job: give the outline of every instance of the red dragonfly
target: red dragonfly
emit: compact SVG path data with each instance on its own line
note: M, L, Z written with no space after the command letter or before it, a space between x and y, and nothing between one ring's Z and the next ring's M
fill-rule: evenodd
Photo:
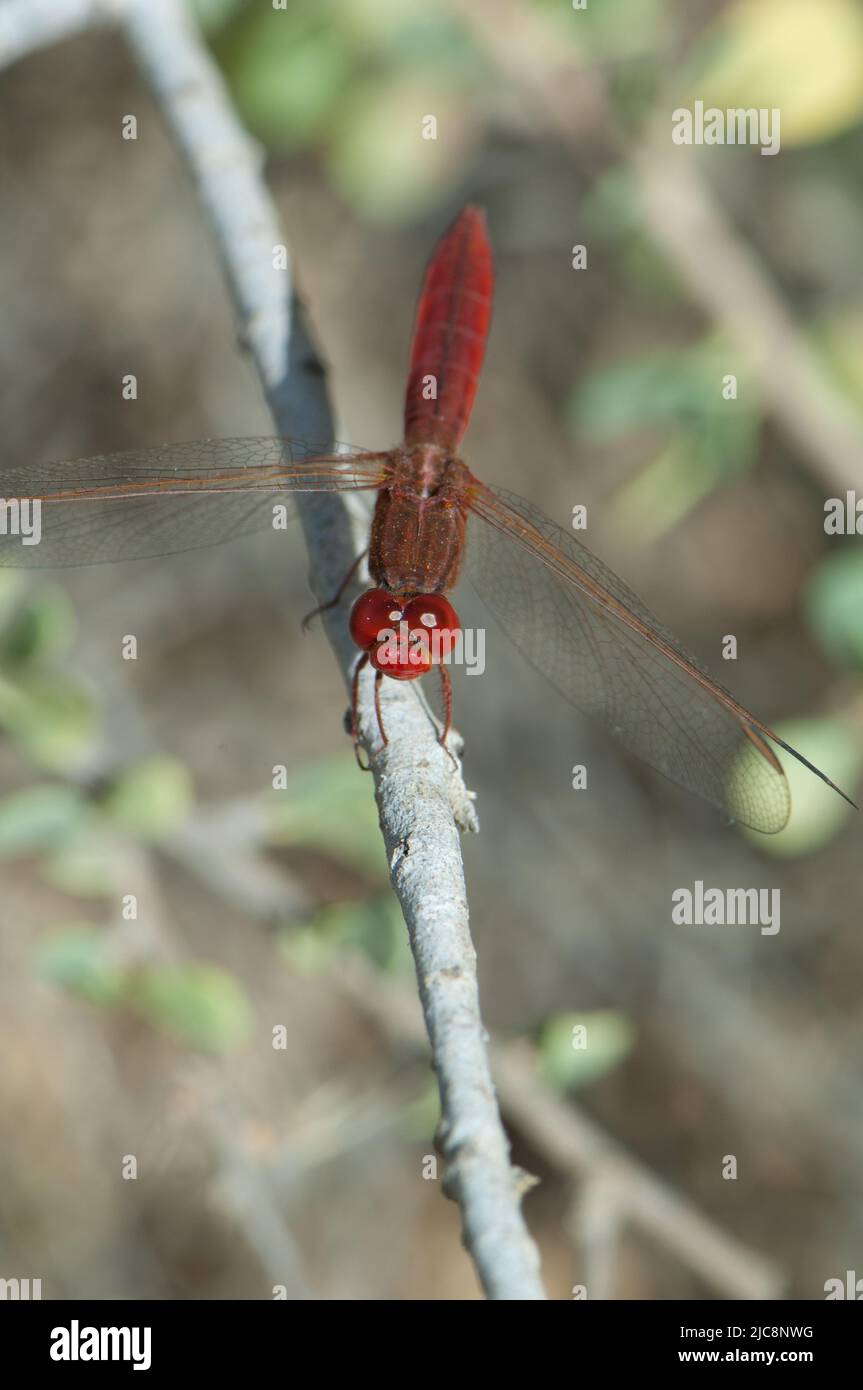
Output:
M453 587L464 564L478 591L525 656L576 707L599 720L616 739L662 774L757 830L777 833L789 820L790 796L775 743L844 797L829 779L721 688L652 615L631 590L577 540L519 497L481 482L458 456L477 388L491 317L494 268L484 212L469 205L440 240L427 270L418 306L406 394L404 443L390 451L317 454L306 446L282 438L200 441L0 473L3 499L39 499L43 533L38 544L24 545L16 535L0 535L0 565L71 565L162 555L222 541L270 523L291 492L376 490L367 564L374 584L352 607L351 633L360 650L353 686L353 728L356 743L358 674L369 663L376 669L375 704L384 741L379 694L382 678L413 679L437 666L443 686L446 742L452 703L446 659L460 625L445 592ZM331 604L338 602L362 559L360 555ZM431 633L443 640L436 648L426 640ZM408 640L392 646L396 629Z

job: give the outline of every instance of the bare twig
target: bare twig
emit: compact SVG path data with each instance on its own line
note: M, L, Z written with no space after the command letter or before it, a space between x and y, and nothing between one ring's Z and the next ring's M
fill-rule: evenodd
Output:
M117 17L122 0L58 0L54 3L44 0L4 0L0 7L0 67L8 65L43 47Z
M229 1210L262 1268L276 1286L283 1285L291 1302L311 1297L303 1266L302 1254L291 1230L284 1217L279 1200L266 1171L250 1154L240 1135L239 1116L224 1106L213 1105L203 1117L219 1166L214 1185L214 1196Z
M263 797L251 797L228 802L220 807L200 807L172 832L170 840L160 846L168 856L198 878L220 899L261 920L270 921L307 914L314 904L311 895L285 871L269 862L261 851L267 835L268 809Z
M638 175L646 221L657 244L666 254L695 302L726 332L749 364L764 404L790 440L812 464L825 488L842 492L859 488L863 480L863 420L819 367L794 320L754 254L733 229L702 174L692 149L662 144L662 131L656 131L633 152L632 163Z
M587 1175L570 1205L567 1224L573 1243L577 1250L584 1273L582 1281L591 1300L611 1300L614 1296L623 1213L617 1181L600 1166L596 1172Z
M534 1048L522 1041L492 1045L493 1068L502 1105L508 1118L560 1173L585 1180L584 1205L576 1211L575 1235L587 1260L589 1297L610 1297L611 1263L617 1234L629 1223L667 1249L707 1284L731 1298L767 1299L779 1296L783 1281L777 1266L723 1231L689 1201L649 1171L576 1106L563 1103L542 1081ZM340 962L334 983L391 1036L414 1046L422 1042L421 1024L414 1002L399 985L386 981L356 958Z
M776 1266L719 1229L680 1194L645 1169L582 1112L559 1104L538 1079L535 1054L528 1044L516 1042L494 1050L494 1062L502 1104L513 1122L523 1128L558 1167L604 1177L606 1201L612 1182L617 1198L619 1221L632 1223L670 1250L709 1285L732 1297L752 1299L776 1298L783 1284Z
M449 1165L448 1186L462 1207L465 1238L486 1293L491 1298L544 1299L537 1253L524 1225L485 1049L458 831L477 827L472 799L440 743L426 710L411 688L388 681L383 708L391 744L373 759L376 795L392 878L408 926L442 1100L442 1146ZM329 444L333 432L324 375L292 286L290 270L275 269L274 248L285 245L275 211L260 173L261 155L236 121L224 84L179 0L126 0L120 11L125 32L187 162L220 253L238 311L242 333L259 373L279 432ZM307 496L299 506L318 593L333 593L359 547L348 506L339 499ZM326 628L347 682L355 657L343 620L331 615ZM368 681L362 681L360 732L369 751L376 746L378 735ZM80 13L80 0L48 0L50 9Z

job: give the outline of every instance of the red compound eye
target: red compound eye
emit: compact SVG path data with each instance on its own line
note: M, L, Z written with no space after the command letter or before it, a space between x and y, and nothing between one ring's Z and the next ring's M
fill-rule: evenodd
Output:
M394 636L379 643L369 654L370 665L395 680L410 680L426 675L431 668L432 659L427 642L409 633L407 626L402 624L400 629Z
M411 632L422 632L429 648L431 661L440 662L452 652L460 627L460 621L452 604L441 594L417 595L405 605L403 617Z
M361 650L370 651L377 643L382 632L396 629L402 616L402 609L398 600L385 590L377 588L367 591L356 600L352 609L349 621L349 628L352 639Z

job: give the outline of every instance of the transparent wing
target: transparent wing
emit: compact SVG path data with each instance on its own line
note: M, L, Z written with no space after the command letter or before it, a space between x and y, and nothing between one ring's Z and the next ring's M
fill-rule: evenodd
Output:
M219 543L273 525L274 506L291 505L290 494L305 491L336 491L379 487L387 476L387 455L354 451L318 453L311 446L278 437L206 440L23 468L0 467L0 566L67 566L160 556Z
M572 535L553 524L529 503L511 493L476 483L471 496L471 510L481 524L469 527L465 570L479 593L526 658L576 707L599 721L624 746L674 782L706 799L740 822L769 834L784 828L791 810L787 780L767 738L774 740L824 780L828 779L738 704L648 611L634 593Z

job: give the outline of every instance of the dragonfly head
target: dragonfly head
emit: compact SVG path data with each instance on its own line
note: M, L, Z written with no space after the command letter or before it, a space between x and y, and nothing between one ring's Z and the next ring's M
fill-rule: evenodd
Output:
M383 588L369 589L357 599L351 612L349 624L351 636L358 647L367 654L372 667L394 679L403 680L416 679L447 658L454 647L461 626L454 608L442 594L419 594L407 598L396 596Z

